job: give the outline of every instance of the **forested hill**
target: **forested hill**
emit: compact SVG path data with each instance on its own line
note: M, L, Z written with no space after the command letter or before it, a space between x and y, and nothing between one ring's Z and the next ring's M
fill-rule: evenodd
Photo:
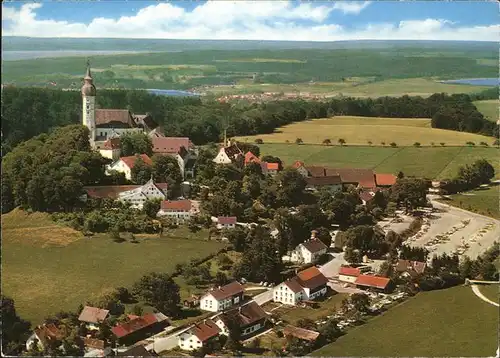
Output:
M229 136L271 133L278 127L293 122L336 115L350 115L376 117L432 118L432 127L498 136L498 127L493 122L487 121L472 103L472 99L487 98L499 92L491 89L479 96L435 94L427 98L406 96L400 97L385 97L376 99L336 98L324 102L296 100L255 103L242 102L232 106L212 100L203 100L191 97L183 98L152 95L144 91L108 90L100 90L97 99L97 108L107 108L128 109L137 114L149 112L162 127L167 136L188 136L196 145L220 141L223 125L227 120ZM58 127L81 122L81 96L79 92L30 88L4 87L2 91L2 156L19 143L42 133L47 133Z

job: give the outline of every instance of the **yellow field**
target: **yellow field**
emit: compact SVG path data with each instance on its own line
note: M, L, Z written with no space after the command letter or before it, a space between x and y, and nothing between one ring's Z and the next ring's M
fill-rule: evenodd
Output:
M326 139L330 139L333 144L337 144L338 139L344 139L347 145L367 145L369 140L374 145L380 145L383 141L387 146L393 141L399 146L407 146L412 145L416 142L420 142L422 146L429 146L433 144L439 146L442 141L447 145L463 146L470 140L477 145L483 141L489 144L493 143L493 138L469 133L430 128L430 119L403 119L345 116L339 116L330 118L313 120L295 123L279 128L272 134L239 137L235 139L245 142L254 142L256 138L260 138L266 143L278 143L295 142L296 138L301 138L306 144L320 144Z
M496 122L499 118L499 109L500 101L498 100L484 100L480 101L477 101L473 102L474 104L477 108L483 115L488 120Z

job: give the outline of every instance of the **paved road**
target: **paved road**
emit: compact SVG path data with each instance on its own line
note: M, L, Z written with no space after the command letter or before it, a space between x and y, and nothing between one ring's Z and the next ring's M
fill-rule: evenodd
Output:
M258 304L261 306L265 303L266 303L272 300L272 296L273 290L271 289L267 290L269 291L264 292L253 297L253 300Z
M319 268L320 272L328 278L330 278L338 275L340 268L343 264L347 264L347 262L344 258L344 252L340 253L331 254L334 258Z
M477 296L484 301L495 306L500 307L499 303L495 302L484 296L477 285L471 285L472 289L472 290L476 296Z

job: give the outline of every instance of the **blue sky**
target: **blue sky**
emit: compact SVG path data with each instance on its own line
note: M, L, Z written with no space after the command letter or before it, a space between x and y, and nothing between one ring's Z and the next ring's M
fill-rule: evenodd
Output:
M497 2L439 1L336 1L327 2L317 1L300 2L294 1L256 1L252 2L240 1L183 1L175 2L106 0L102 1L61 2L51 1L37 3L19 2L3 2L2 29L4 35L43 37L101 37L226 39L317 40L322 41L364 39L476 40L500 41L499 10Z

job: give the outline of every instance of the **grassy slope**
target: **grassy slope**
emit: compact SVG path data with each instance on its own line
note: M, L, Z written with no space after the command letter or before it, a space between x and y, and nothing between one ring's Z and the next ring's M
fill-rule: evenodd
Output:
M305 144L321 144L324 139L330 139L335 145L340 137L349 144L358 145L366 145L369 140L375 145L379 145L384 141L387 145L393 141L402 146L412 145L416 142L420 142L424 146L433 144L438 145L441 141L449 145L464 145L469 141L478 143L482 142L491 143L495 140L489 137L470 133L431 128L429 119L399 119L349 116L336 116L336 117L299 122L294 123L281 127L271 134L241 137L237 137L238 140L252 142L257 138L261 138L266 143L293 143L297 138L301 138Z
M459 286L450 289L420 293L415 297L375 318L364 325L354 329L333 343L314 352L314 356L492 356L497 348L498 314L498 308L488 304L475 296L470 287Z
M474 104L477 108L488 120L496 122L499 118L499 101L497 100L484 100L482 101L475 101Z
M372 168L377 172L383 172L396 173L401 170L407 175L431 178L449 178L455 175L459 166L470 163L479 158L483 158L489 161L495 168L496 176L500 178L500 164L498 160L499 150L495 148L443 147L434 147L416 148L410 147L396 148L361 146L357 147L345 147L333 146L329 147L318 145L272 144L264 144L260 146L262 155L274 155L280 157L287 165L291 165L294 161L299 160L311 165L323 165L333 167Z
M452 199L444 201L448 204L476 212L480 214L500 219L499 200L500 186L485 189L475 190L461 194L457 194L451 195Z
M16 210L8 214L2 216L2 241L3 245L2 266L2 292L13 297L20 315L36 324L46 316L62 310L74 310L79 304L91 299L110 288L130 285L144 274L152 271L167 272L173 270L176 264L195 258L203 257L222 248L223 244L217 242L198 239L173 238L173 235L184 236L182 232L173 233L170 237L141 237L138 244L127 242L117 244L105 235L97 235L90 239L83 238L73 230L55 225L45 213L29 215ZM64 242L62 234L63 230L69 238ZM58 237L57 241L51 240L53 236Z
M498 302L500 298L500 286L495 284L490 284L492 285L480 285L479 288L482 294L486 296L488 298L493 301Z

